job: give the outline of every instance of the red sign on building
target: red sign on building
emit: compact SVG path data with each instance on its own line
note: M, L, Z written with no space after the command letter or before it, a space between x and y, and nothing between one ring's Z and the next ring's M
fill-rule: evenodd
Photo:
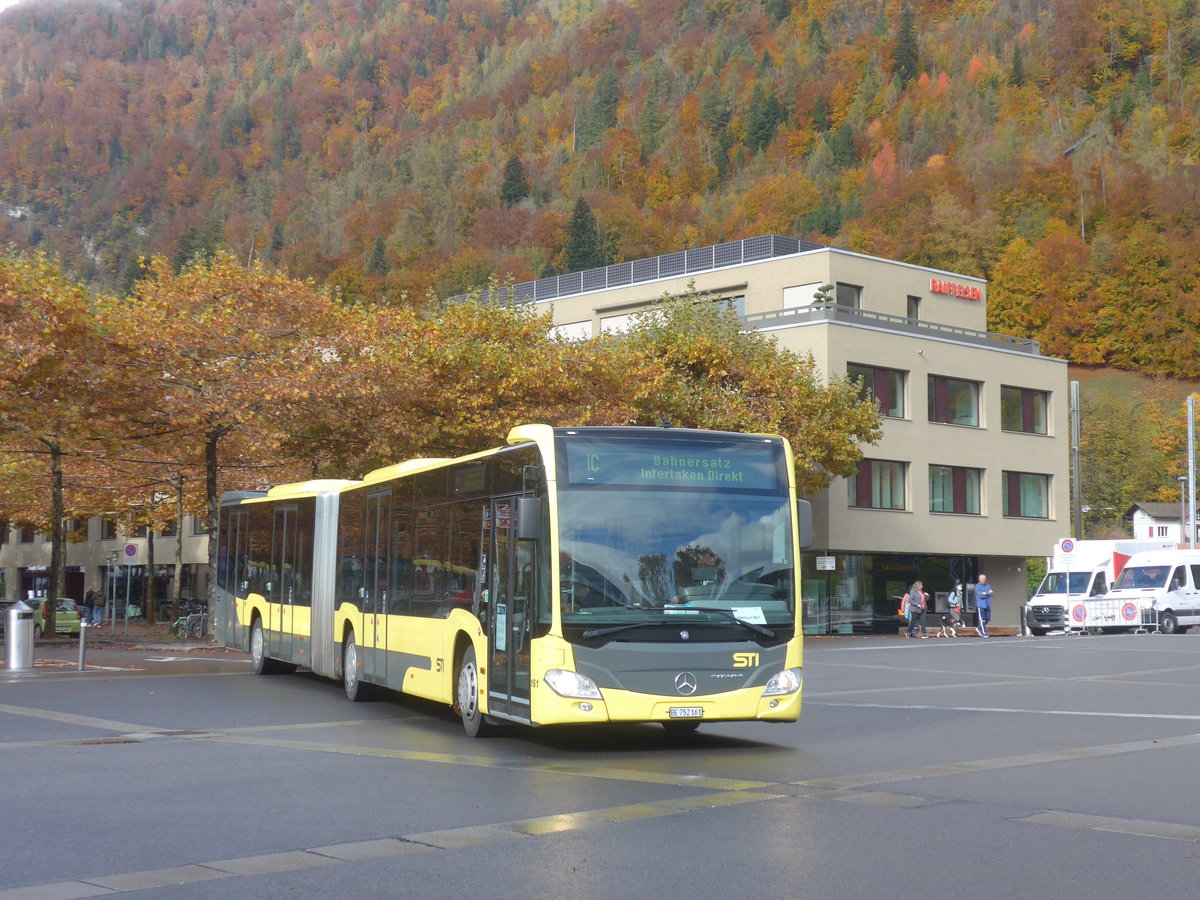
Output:
M945 294L972 300L982 300L982 289L977 286L930 278L930 290L934 293Z

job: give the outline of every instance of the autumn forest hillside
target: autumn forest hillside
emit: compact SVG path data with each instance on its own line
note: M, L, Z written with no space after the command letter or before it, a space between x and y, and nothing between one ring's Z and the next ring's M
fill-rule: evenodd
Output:
M0 15L0 239L43 249L100 290L125 290L144 255L179 256L216 245L336 285L348 300L453 295L494 278L517 282L573 267L568 225L582 198L600 228L602 261L614 262L765 233L779 233L989 279L992 329L1039 338L1045 351L1077 363L1200 378L1200 117L1200 14L1196 0L993 0L759 0L428 0L118 0L27 0Z

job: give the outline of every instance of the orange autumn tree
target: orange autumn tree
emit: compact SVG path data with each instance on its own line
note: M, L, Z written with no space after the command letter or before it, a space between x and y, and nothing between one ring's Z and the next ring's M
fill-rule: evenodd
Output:
M155 399L153 409L129 426L170 436L181 448L202 455L208 527L216 534L219 478L238 468L246 478L250 467L271 464L277 469L258 481L287 480L295 474L277 454L287 438L289 406L322 391L320 378L330 356L335 356L340 308L310 282L298 281L256 265L246 269L227 253L217 253L210 262L198 263L174 275L165 259L151 260L148 273L127 298L105 300L100 315L121 353L129 387ZM215 542L210 542L210 566L215 553Z
M552 336L550 316L534 314L529 307L511 307L471 300L446 304L427 316L396 307L348 311L356 326L343 332L337 371L328 373L326 403L335 396L336 408L312 404L303 411L311 441L321 440L329 458L322 474L356 478L371 468L419 455L455 456L499 445L513 425L531 422L554 424L617 424L629 421L635 412L626 395L640 377L629 364L587 342L566 341Z
M104 356L84 288L66 278L56 263L41 254L26 255L0 250L0 463L11 486L11 475L25 475L25 491L7 492L0 516L50 530L52 551L47 592L49 601L64 595L65 553L64 461L97 438L96 423L108 394L100 363ZM55 603L45 603L46 630L53 635Z

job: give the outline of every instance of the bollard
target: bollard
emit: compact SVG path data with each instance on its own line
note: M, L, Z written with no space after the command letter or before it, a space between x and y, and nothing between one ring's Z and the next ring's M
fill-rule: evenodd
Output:
M34 624L33 617L34 609L22 601L18 601L8 609L6 625L6 668L10 670L33 668Z
M78 661L78 671L83 672L85 669L86 641L87 633L90 623L81 621L80 626L79 640Z

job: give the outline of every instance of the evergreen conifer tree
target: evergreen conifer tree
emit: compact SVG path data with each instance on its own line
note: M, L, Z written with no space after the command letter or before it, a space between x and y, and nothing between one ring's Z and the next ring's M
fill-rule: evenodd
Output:
M509 209L530 195L530 185L523 165L517 154L513 153L505 164L499 197L502 206Z
M918 45L913 12L911 6L906 2L901 11L900 20L896 37L896 45L893 58L895 75L903 87L917 77L919 61Z
M606 262L604 245L597 222L587 202L581 196L576 202L570 219L567 226L567 242L565 256L566 272L575 272L603 266Z
M381 236L376 236L374 243L366 268L367 272L375 275L386 276L390 270L390 264L388 263L385 244Z

